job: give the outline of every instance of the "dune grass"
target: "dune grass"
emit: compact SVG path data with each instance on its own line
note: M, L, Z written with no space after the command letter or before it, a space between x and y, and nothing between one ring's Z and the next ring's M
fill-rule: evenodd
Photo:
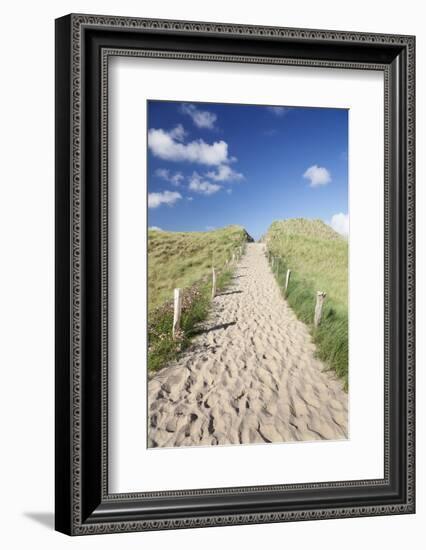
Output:
M212 265L218 270L225 268L225 262L231 258L233 253L250 238L242 227L234 225L212 231L202 232L170 232L154 230L149 230L148 235L148 310L150 311L172 298L174 288L188 288L211 274Z
M275 256L274 273L279 285L284 292L287 269L291 269L291 278L286 298L295 313L309 328L317 348L319 358L343 380L348 390L348 242L320 220L291 219L274 222L267 231L266 242L270 257ZM326 292L327 296L324 305L322 322L316 329L313 324L316 295L317 290Z
M214 265L217 275L217 292L224 290L231 280L233 268L228 262L250 238L244 229L238 226L230 226L225 228L206 232L166 232L155 230L149 230L148 237L148 371L155 372L175 359L179 354L187 348L198 329L199 323L206 319L211 303L211 270ZM172 339L173 312L173 288L183 288L181 330L176 339Z

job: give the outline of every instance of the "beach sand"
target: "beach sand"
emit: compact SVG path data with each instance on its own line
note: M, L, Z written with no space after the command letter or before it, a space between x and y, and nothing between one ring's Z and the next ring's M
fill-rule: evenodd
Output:
M148 384L148 447L163 447L285 442L290 441L330 440L347 439L348 430L348 396L341 381L315 357L315 348L306 325L299 321L281 294L264 254L264 245L252 242L236 267L232 286L214 299L211 313L201 334L195 338L192 346L174 363L155 374Z

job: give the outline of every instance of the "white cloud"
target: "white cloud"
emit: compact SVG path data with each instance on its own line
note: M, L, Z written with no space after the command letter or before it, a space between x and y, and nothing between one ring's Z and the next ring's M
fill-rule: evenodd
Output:
M316 187L327 184L331 182L331 175L329 171L325 167L321 167L317 165L312 165L307 169L303 175L304 178L310 180L310 187Z
M219 165L215 171L210 171L206 173L206 176L215 181L225 182L230 181L238 181L244 179L244 175L235 171L228 165Z
M196 172L194 172L190 179L189 185L189 189L195 192L208 196L213 194L217 192L221 189L220 185L208 182L207 180L203 180L201 176Z
M223 140L209 144L200 139L185 144L181 142L182 132L178 126L170 131L166 131L162 129L150 129L148 133L148 146L154 156L158 157L164 160L175 161L185 161L212 166L216 166L230 162L232 160L228 156L228 144Z
M206 226L206 230L209 231L214 231L216 228L213 226Z
M174 192L166 190L166 191L158 193L157 192L148 194L148 208L156 208L162 204L166 204L170 206L174 204L178 200L182 198L181 194L177 192Z
M157 226L151 226L150 225L149 230L161 231L165 231L163 229Z
M190 196L188 197L187 198L188 201L193 201L193 197Z
M160 178L171 183L176 186L179 186L180 184L184 179L184 177L181 172L171 173L169 169L160 168L155 171L155 175Z
M194 104L190 104L184 103L181 108L182 113L190 116L194 124L199 128L204 128L213 129L217 118L216 114L208 111L198 109Z
M186 133L182 125L183 124L178 124L177 126L170 131L170 136L174 139L178 141L183 141L183 140L186 135Z
M156 170L155 171L155 175L160 178L168 181L169 175L170 175L170 171L167 169L160 168Z
M339 213L333 215L329 224L335 231L345 237L348 237L349 233L349 214Z
M269 106L267 107L269 111L277 116L281 117L288 113L288 112L290 109L286 107L276 106Z
M184 178L182 174L179 172L174 174L173 174L170 179L170 182L174 185L179 186L181 182L182 182Z

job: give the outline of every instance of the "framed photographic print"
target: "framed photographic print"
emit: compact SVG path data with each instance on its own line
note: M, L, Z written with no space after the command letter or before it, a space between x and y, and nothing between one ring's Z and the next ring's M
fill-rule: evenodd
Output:
M56 20L56 530L73 535L414 513L414 268L415 38L405 36L72 14Z

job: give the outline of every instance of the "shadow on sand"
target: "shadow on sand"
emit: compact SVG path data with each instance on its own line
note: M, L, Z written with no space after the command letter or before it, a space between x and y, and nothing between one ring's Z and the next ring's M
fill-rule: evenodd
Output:
M200 327L195 333L195 330L193 334L196 335L207 333L218 330L222 329L226 329L231 326L235 325L237 323L236 321L232 321L232 322L223 323L211 326L212 327Z
M219 296L226 296L234 294L239 294L243 292L240 290L236 290L234 291L224 292L216 295Z

